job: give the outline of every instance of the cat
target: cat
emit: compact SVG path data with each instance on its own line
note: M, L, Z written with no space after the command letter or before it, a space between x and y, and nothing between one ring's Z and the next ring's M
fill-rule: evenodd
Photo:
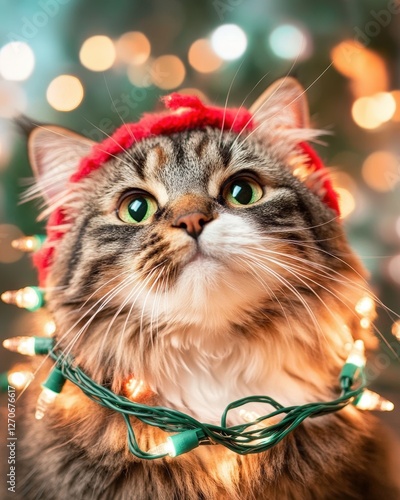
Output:
M371 343L372 334L361 326L354 306L368 292L365 269L348 245L325 171L308 172L306 143L316 139L320 132L310 128L307 102L303 88L294 78L283 78L267 89L249 110L224 110L223 120L233 116L231 126L188 126L141 137L123 127L125 140L131 133L131 145L123 150L114 136L98 147L90 165L81 162L97 147L88 139L57 126L36 127L29 136L29 156L38 183L29 196L41 194L46 202L42 217L50 217L49 238L37 260L46 290L46 305L56 321L58 347L73 355L78 365L95 380L122 395L132 373L147 387L135 397L140 403L177 409L205 422L218 424L224 408L235 399L263 393L287 406L334 399L338 394L338 376L347 355L346 345L356 338ZM40 385L53 362L47 360L18 404L19 423L17 494L12 498L39 499L195 500L231 499L306 500L400 498L386 437L375 417L350 405L338 412L307 420L268 452L241 456L221 446L203 446L178 457L147 461L136 458L128 451L125 425L121 416L94 403L70 382L41 421L33 418ZM164 439L161 430L132 420L141 449L149 450ZM177 95L166 119L181 123L196 105L201 115L201 102ZM250 410L264 415L267 409L256 403ZM233 413L229 424L241 423L241 415ZM249 115L255 122L249 129Z

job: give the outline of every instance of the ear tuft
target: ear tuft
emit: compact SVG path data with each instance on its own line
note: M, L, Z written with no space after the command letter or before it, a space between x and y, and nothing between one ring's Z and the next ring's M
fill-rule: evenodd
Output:
M76 170L82 157L88 154L95 143L92 141L69 130L56 126L35 126L29 133L28 148L30 162L36 179L36 185L27 192L24 200L29 200L38 197L40 194L45 200L47 205L53 209L57 206L64 195L68 181L71 176Z

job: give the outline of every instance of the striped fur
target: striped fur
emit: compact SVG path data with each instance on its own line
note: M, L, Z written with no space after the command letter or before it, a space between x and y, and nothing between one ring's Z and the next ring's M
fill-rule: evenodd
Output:
M337 379L351 336L370 340L369 332L361 329L354 305L368 291L363 268L350 249L334 212L324 205L312 189L292 173L302 163L293 144L282 153L283 132L277 137L273 121L246 137L209 128L143 140L73 187L67 184L57 193L48 194L49 207L62 201L72 221L59 245L48 281L48 304L58 326L57 339L64 352L72 352L80 366L99 382L110 385L115 391L122 392L125 380L133 373L150 385L153 392L140 401L180 409L203 421L217 423L225 406L233 400L254 394L267 394L288 405L332 398L337 392ZM217 446L203 447L179 458L144 463L129 455L123 419L90 402L79 390L67 383L66 390L42 422L34 422L31 416L38 386L31 386L24 418L25 433L20 442L19 489L23 499L205 499L399 499L390 475L388 451L373 419L353 408L307 422L268 453L243 458ZM126 224L115 216L119 197L132 187L145 190L157 200L158 210L149 221L139 225ZM263 197L251 206L231 207L221 195L226 180L242 172L251 173L264 189ZM199 210L210 218L197 241L173 223L179 215ZM133 421L141 446L146 450L163 439L158 430ZM241 422L241 415L232 413L230 424ZM289 129L285 142L300 138ZM262 414L269 409L255 406L248 408ZM273 111L278 103L270 102Z

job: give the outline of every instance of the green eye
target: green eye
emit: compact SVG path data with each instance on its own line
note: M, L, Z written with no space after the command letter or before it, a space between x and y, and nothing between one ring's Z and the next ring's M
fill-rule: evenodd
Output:
M155 213L158 207L155 199L151 196L144 193L136 193L125 196L121 199L118 205L117 214L121 221L131 224L137 224L145 222L148 219Z
M256 181L248 179L233 180L227 187L225 191L225 198L230 204L237 205L250 205L260 200L263 195L263 191L260 185Z

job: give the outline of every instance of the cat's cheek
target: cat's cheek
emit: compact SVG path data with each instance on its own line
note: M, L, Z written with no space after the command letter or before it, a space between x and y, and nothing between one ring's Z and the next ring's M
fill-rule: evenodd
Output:
M261 240L259 232L256 227L245 214L237 214L224 213L205 227L199 241L200 250L205 256L218 258L223 261L239 255L243 255L256 245L261 244Z

